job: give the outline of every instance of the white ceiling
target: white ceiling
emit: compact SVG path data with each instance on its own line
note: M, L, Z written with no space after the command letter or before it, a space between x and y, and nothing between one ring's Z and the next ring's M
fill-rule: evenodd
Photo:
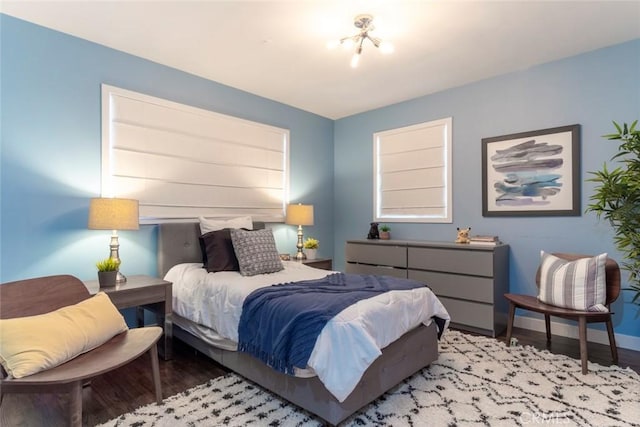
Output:
M360 0L221 1L101 1L91 0L57 1L1 0L1 12L76 36L333 119L343 117L546 62L634 39L640 38L640 1L476 1ZM326 49L326 41L354 34L353 17L361 12L375 15L375 35L394 43L395 53L384 56L371 45L366 45L358 69L348 66L352 52Z

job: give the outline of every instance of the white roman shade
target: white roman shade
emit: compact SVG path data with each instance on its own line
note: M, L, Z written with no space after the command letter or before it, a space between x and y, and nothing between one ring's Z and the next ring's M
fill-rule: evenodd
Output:
M374 220L386 222L452 222L452 204L451 139L452 117L406 127L375 133L374 140Z
M289 130L275 127L213 112L109 86L102 85L102 197L121 197L139 200L141 222L153 222L160 220L204 217L230 217L250 215L254 220L283 222L289 179Z

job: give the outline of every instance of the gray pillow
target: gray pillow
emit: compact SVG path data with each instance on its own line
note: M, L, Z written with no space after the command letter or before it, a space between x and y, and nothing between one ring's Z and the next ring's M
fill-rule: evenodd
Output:
M277 250L272 230L266 229L251 231L236 229L231 229L230 232L234 250L237 258L241 275L246 276L250 276L267 273L271 273L283 270L283 266Z

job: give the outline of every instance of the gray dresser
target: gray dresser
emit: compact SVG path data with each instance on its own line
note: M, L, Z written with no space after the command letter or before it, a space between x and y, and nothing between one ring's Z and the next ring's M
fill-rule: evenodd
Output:
M460 244L445 242L385 240L348 240L345 249L346 273L387 275L424 281L439 298L450 313L453 327L492 336L498 335L506 328L508 305L503 295L509 291L509 246L503 244L495 246Z

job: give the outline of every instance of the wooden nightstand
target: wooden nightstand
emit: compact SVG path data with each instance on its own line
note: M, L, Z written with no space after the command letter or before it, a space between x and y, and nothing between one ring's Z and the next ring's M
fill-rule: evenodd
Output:
M302 261L302 263L308 266L315 268L327 270L332 270L332 259L330 258L318 258L310 260L308 259Z
M165 337L159 341L159 354L165 360L172 359L172 283L155 277L140 275L127 276L127 282L111 287L100 288L97 280L84 281L85 285L91 294L96 294L99 290L108 294L114 305L119 309L136 307L137 313L137 323L139 327L144 325L144 308L153 311L156 315L158 325L163 327Z

